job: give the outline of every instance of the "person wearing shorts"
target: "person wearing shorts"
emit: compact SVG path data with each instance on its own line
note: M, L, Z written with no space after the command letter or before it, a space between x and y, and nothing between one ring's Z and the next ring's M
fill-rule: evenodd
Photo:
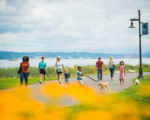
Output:
M58 56L56 62L55 66L54 67L56 71L58 79L59 84L61 84L61 80L62 74L64 67L64 65L61 60L60 56Z
M38 70L40 74L40 84L44 83L46 78L46 73L47 65L45 61L44 62L44 57L41 57L42 60L39 62ZM44 78L44 80L41 79Z

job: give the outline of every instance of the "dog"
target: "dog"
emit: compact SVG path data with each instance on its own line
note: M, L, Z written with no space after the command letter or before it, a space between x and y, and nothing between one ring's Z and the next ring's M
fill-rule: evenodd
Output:
M106 93L106 90L108 94L110 91L108 82L103 82L99 81L98 84L99 85L101 86L101 89L104 89L104 93Z
M140 85L140 81L137 79L136 78L135 83L136 85Z

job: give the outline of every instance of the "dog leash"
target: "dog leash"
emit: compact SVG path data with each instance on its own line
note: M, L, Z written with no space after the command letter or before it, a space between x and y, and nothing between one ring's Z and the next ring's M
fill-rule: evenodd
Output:
M87 77L92 80L96 82L98 82L98 81L87 75L84 75Z

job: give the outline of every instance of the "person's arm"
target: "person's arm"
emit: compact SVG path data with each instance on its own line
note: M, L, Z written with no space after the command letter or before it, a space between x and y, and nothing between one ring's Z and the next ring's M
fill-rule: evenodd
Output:
M30 63L28 63L28 67L27 71L30 72Z
M45 71L46 71L48 66L46 64Z
M64 64L62 64L63 71L65 69Z
M107 68L106 66L103 61L103 64L105 68L106 70Z
M68 80L70 77L70 73L68 76Z
M46 71L47 69L47 63L46 66L44 70Z
M124 75L126 75L125 66L124 68Z

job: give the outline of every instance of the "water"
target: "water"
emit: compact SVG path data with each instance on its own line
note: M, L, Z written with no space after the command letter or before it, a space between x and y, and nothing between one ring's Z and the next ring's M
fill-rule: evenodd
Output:
M76 65L82 65L80 66L87 65L95 65L97 60L98 59L64 59L62 60L64 64L64 65L70 67L74 67ZM18 67L20 64L22 60L20 59L12 61L6 60L0 60L0 68L5 68ZM139 59L115 59L115 63L117 64L122 60L126 63L124 64L134 65L138 65L139 63ZM30 66L38 67L38 63L40 62L40 59L34 58L36 59L30 59ZM54 58L49 58L44 60L46 61L48 66L54 66L55 62L56 64L56 59ZM150 64L150 58L143 58L142 60L144 65L144 63L146 64ZM109 59L102 59L106 65L107 63L108 65Z

